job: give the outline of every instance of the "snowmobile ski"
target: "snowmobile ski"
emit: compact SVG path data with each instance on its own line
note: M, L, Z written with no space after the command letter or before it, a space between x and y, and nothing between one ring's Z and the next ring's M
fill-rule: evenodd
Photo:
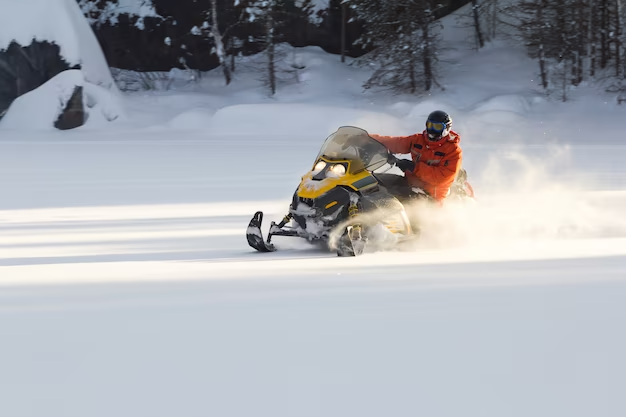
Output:
M254 216L250 222L248 226L246 234L247 236L247 240L250 246L260 252L272 252L276 250L273 244L269 242L265 242L261 229L262 222L263 218L263 212L259 211ZM271 233L270 236L271 239Z

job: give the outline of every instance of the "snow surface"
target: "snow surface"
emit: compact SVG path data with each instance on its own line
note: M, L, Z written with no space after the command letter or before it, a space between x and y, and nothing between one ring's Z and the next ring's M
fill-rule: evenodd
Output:
M345 65L315 47L296 50L306 67L302 83L283 81L275 98L268 98L252 61L241 62L232 85L226 87L218 70L194 84L180 82L171 91L124 94L128 116L104 129L81 129L65 132L3 131L0 137L0 329L2 344L0 359L0 415L23 417L50 415L69 417L150 416L357 416L616 417L625 416L626 322L626 179L623 107L590 88L578 88L569 104L548 100L537 90L536 64L506 44L492 44L480 52L445 48L445 89L426 97L394 96L360 89L368 70ZM421 131L426 114L437 107L450 111L462 140L465 166L478 196L476 204L423 211L424 239L411 251L368 254L357 259L340 258L297 240L274 238L279 252L260 255L247 246L244 232L255 210L266 211L264 230L286 213L294 188L311 165L325 137L339 126L353 124L387 135Z
M88 82L112 90L116 89L107 64L98 42L76 1L72 0L1 0L0 17L0 50L5 49L14 41L23 46L29 46L34 40L41 41L46 41L57 44L60 48L61 55L71 66L80 65L85 78Z

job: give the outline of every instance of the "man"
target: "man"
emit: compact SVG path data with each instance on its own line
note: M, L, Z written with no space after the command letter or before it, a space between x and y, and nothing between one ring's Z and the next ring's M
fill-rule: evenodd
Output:
M387 147L392 154L411 154L412 161L397 159L393 162L405 173L409 188L420 188L435 200L440 202L450 194L450 189L461 170L462 152L460 145L460 136L455 132L451 130L452 120L446 112L439 110L430 113L426 122L426 131L408 136L390 136L370 135Z

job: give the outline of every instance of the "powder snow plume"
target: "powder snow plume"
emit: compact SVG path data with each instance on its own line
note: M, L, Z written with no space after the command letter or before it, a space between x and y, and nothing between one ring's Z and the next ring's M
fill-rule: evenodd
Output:
M416 248L446 248L452 246L477 245L490 245L521 240L529 241L626 237L626 220L622 214L626 208L626 191L595 191L590 174L583 183L580 179L583 175L563 174L570 159L569 147L552 147L541 157L518 151L495 152L489 159L483 171L470 173L470 180L480 178L475 202L463 203L456 201L447 201L443 208L422 204L408 209L417 213L421 220L422 234ZM554 172L557 168L562 171L560 176Z

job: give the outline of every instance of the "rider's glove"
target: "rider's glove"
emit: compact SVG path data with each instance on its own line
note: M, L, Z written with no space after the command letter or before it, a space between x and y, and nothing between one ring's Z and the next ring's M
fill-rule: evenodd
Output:
M415 168L415 164L413 161L404 159L396 159L396 166L401 170L404 172L406 171L410 171L412 172Z

